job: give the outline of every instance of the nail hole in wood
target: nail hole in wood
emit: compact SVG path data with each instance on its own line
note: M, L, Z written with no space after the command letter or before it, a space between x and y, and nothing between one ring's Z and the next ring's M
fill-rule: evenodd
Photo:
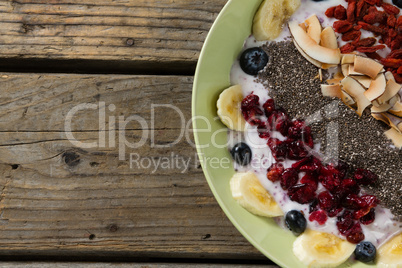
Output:
M98 167L99 165L99 163L95 162L90 162L90 166L93 167Z
M62 156L62 157L67 165L71 167L78 165L80 161L80 157L77 153L73 152L65 152Z
M209 234L205 234L207 235L203 236L202 240L203 238L203 240L211 238L211 235Z
M134 44L134 40L132 38L128 38L126 41L127 46L133 46Z
M16 170L14 169L18 169L19 165L17 164L13 164L11 165L12 169Z
M115 232L119 229L117 225L115 224L113 224L109 226L109 231L111 232Z
M90 240L96 239L94 238L96 237L95 234L90 234L89 237Z

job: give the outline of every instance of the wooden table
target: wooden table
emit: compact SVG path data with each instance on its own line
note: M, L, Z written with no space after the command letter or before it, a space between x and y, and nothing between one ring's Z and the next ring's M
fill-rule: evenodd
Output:
M221 267L225 264L240 264L232 267L255 265L267 267L273 265L247 241L231 224L215 200L207 184L192 145L192 132L180 138L183 123L191 120L191 99L193 75L198 57L207 32L227 0L0 0L0 171L0 253L2 261L58 261L135 262L129 267L186 267L191 262L196 267ZM190 165L156 166L153 161L165 161L168 157L171 162L184 160ZM55 263L18 263L17 266L50 267ZM85 265L89 267L112 267L111 263ZM133 144L143 141L142 147L134 148ZM9 267L14 263L2 263L2 267Z

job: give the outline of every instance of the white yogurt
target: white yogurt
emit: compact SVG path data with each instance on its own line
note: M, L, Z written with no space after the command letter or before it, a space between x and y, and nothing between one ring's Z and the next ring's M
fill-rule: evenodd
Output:
M282 189L279 182L274 183L267 179L266 174L268 169L275 161L267 144L267 140L259 137L256 127L247 124L245 133L240 133L229 131L229 147L240 141L246 142L251 148L253 153L251 162L246 168L235 164L236 171L247 171L252 170L258 177L264 188L268 190L281 208L285 212L292 210L298 210L303 211L305 215L309 215L309 204L300 204L291 200L286 191ZM378 205L375 210L376 212L376 219L371 225L361 225L365 237L365 241L371 241L377 248L391 237L401 231L401 223L393 220L393 216L390 210ZM329 7L336 6L340 4L347 8L347 2L336 0L329 0L318 2L314 2L311 0L301 0L301 5L297 12L289 19L301 22L313 14L316 14L323 27L332 26L335 19L326 17L324 13ZM259 96L261 108L263 103L270 98L269 93L265 86L257 82L255 78L243 72L240 67L238 60L233 63L231 71L230 78L233 85L237 84L242 85L243 95L246 96L252 93ZM306 216L307 228L329 233L344 238L337 229L336 224L337 217L328 217L327 221L323 225L319 225L316 221L311 222ZM264 45L265 42L258 42L252 35L244 41L243 49ZM290 40L290 34L288 28L285 26L282 32L274 41ZM286 169L291 166L296 161L286 160L282 163ZM271 136L282 140L286 139L278 132L273 132ZM362 38L374 36L366 31L362 31ZM320 183L317 194L326 189ZM338 36L338 40L341 46L345 43ZM385 0L384 2L391 3L391 0ZM390 52L385 50L380 54ZM281 225L281 220L278 220L278 224ZM314 149L319 150L319 145Z

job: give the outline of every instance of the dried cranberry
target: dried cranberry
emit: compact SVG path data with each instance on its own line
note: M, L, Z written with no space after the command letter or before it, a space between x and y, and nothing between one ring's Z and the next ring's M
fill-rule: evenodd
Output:
M314 142L311 132L311 128L308 126L307 125L304 129L304 130L302 134L303 141L311 148L315 147L314 146Z
M292 141L289 143L287 143L288 151L288 158L292 160L297 160L302 159L308 156L309 154L309 153L306 149L306 147L304 143L302 141L298 140L296 141Z
M297 169L299 169L304 165L310 162L311 161L311 157L307 157L305 158L304 158L294 163L293 163L291 167Z
M303 133L303 129L305 128L305 124L303 120L298 120L300 119L293 121L289 127L288 132L288 137L294 139L299 139L301 138Z
M270 181L274 182L280 180L281 177L283 172L284 172L284 166L280 163L273 163L269 169L268 167L267 173L267 177Z
M270 138L270 133L268 128L267 123L263 122L265 123L262 122L262 123L258 125L257 130L259 137L263 139L267 139Z
M364 216L359 219L360 222L365 225L371 224L375 219L375 209L373 208L371 208L369 212L370 213L368 213Z
M355 180L349 178L347 179L342 180L341 184L335 192L337 193L340 198L342 198L348 194L352 193L354 194L358 194L360 190L360 188Z
M267 144L271 150L272 154L276 161L284 160L286 158L287 152L287 145L286 143L279 140L280 139L273 138L269 138Z
M326 189L332 192L341 184L341 180L339 177L339 172L332 164L328 164L327 166L321 168L320 171L319 181L321 182Z
M344 179L347 175L350 167L347 163L341 160L339 160L337 166L336 164L336 168L339 172L339 177L340 179Z
M314 190L317 190L318 186L318 181L316 177L311 174L308 173L304 175L300 181L301 184L310 184Z
M258 95L250 94L243 99L241 103L241 110L246 121L253 125L257 125L255 124L258 123L253 120L258 115L262 115L263 113L261 109L259 107L259 99Z
M328 216L330 217L334 217L336 216L343 211L343 208L341 207L337 207L333 208L327 211Z
M315 189L309 184L298 184L293 186L288 189L288 194L291 200L297 202L301 204L307 204L313 201L315 197Z
M317 211L315 211L310 214L309 219L311 221L316 221L321 225L325 224L325 223L327 220L327 216L325 212L326 211L319 210Z
M358 170L357 168L354 174L354 179L361 185L369 185L374 183L378 180L378 176L372 172L368 170L359 168Z
M360 197L360 198L366 202L367 206L371 208L376 207L377 203L378 205L380 201L378 200L376 196L372 195L364 195Z
M292 168L287 168L282 174L280 182L282 189L286 190L296 184L298 180L298 174L296 170Z
M353 216L355 220L358 220L366 215L370 212L370 208L368 207L364 207L358 210L353 211Z
M288 131L289 125L290 123L289 118L285 111L283 109L279 109L271 113L268 119L269 124L271 125L271 129L278 131L284 136L286 136Z
M319 205L322 209L327 211L336 207L337 205L337 201L333 195L328 191L324 191L319 194L318 195L318 201Z
M275 104L273 99L268 99L263 105L264 112L267 117L268 117L272 114L271 113L275 111Z
M312 156L310 157L312 161L310 161L304 165L302 165L299 169L300 171L309 172L313 172L318 174L319 173L322 166L322 164L320 160Z
M354 224L353 215L351 211L345 210L343 214L342 215L337 217L337 224L336 222L337 227L341 234L345 235L348 231L353 225Z
M362 199L355 194L348 194L342 201L342 205L346 208L357 210L363 208L367 207L367 202Z
M364 236L360 223L359 224L358 222L354 224L348 232L346 236L346 239L351 243L352 243L356 244L364 240Z
M315 198L314 199L309 206L309 213L311 213L318 210L319 209L318 204L318 200L319 199Z

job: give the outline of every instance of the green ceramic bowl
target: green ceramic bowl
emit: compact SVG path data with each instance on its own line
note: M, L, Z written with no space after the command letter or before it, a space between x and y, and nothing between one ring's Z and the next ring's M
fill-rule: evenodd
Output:
M210 31L201 52L196 71L193 89L192 103L193 123L195 139L197 150L205 176L214 195L223 210L234 225L243 235L246 239L271 260L283 267L304 267L292 253L292 245L295 238L289 231L282 229L271 219L253 215L241 207L232 199L229 185L229 181L233 174L234 170L231 163L227 164L227 159L231 159L225 145L227 137L227 129L218 119L216 111L216 102L220 93L230 85L230 72L231 66L241 50L245 39L251 34L252 18L262 0L229 0L217 18ZM353 264L347 263L341 267L370 267L358 262Z

